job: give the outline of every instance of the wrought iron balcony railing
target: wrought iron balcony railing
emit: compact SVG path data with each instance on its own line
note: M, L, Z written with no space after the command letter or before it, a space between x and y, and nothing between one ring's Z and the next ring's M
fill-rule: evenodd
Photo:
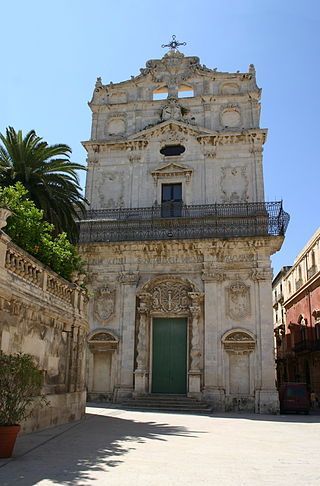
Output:
M320 340L318 339L314 339L316 340L307 340L301 341L295 344L294 347L294 351L297 353L307 351L319 351L320 349Z
M179 203L170 211L161 205L148 208L126 208L91 210L87 211L86 218L80 221L80 243L101 242L156 240L208 238L218 238L264 236L275 236L284 235L289 221L289 215L283 210L281 202L259 202L257 203L222 204L198 205L186 205Z

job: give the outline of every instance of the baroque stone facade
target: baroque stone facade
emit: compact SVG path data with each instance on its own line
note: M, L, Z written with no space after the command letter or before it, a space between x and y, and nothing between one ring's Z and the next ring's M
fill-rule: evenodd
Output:
M83 144L88 152L87 197L90 203L87 219L81 222L81 249L88 264L90 289L94 295L89 308L90 324L88 374L88 390L90 399L120 401L127 397L156 393L182 393L208 402L217 410L254 410L258 412L275 412L278 407L274 370L270 255L281 247L287 216L278 205L268 207L264 201L262 162L262 147L268 131L259 128L260 90L256 84L254 67L250 64L249 73L223 73L203 67L197 57L186 57L173 47L162 59L149 61L139 75L121 83L104 85L99 77L90 105L93 115L91 139ZM190 97L179 97L187 91ZM161 93L165 99L156 99Z

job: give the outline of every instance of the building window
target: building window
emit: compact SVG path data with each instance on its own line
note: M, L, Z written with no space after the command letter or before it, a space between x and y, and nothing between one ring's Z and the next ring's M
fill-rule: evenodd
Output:
M167 145L162 148L161 147L160 153L165 156L169 157L170 156L179 156L183 153L185 152L185 147L182 145Z
M168 98L168 88L167 86L163 86L158 88L153 91L153 101L166 99Z
M178 88L178 96L179 98L194 97L194 91L191 85L181 84Z
M173 184L162 184L161 199L161 217L180 217L182 210L182 183L175 183Z

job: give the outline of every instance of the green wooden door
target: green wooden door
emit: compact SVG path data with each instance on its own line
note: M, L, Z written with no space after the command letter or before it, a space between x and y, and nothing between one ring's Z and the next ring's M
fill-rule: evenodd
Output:
M186 394L186 379L187 357L187 318L155 318L153 321L153 343L152 366L152 393Z

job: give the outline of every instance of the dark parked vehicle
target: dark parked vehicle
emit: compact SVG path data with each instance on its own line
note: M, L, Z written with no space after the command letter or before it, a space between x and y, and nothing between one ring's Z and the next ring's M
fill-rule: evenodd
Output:
M308 414L311 406L310 399L310 395L306 383L286 383L281 385L279 389L280 413L289 412L302 412Z

